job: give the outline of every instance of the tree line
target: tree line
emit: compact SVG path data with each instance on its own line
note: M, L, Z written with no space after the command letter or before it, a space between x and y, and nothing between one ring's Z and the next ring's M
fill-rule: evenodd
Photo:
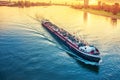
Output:
M100 2L98 2L98 5L93 5L89 6L89 8L97 10L103 10L104 11L113 13L115 15L120 12L120 7L119 3L114 3L113 5L109 5L105 3L100 4L102 3Z
M71 7L78 9L83 9L83 8L87 9L100 10L107 12L110 12L115 15L118 13L120 13L120 7L119 3L115 3L112 5L107 4L105 3L101 3L99 0L98 5L88 5L87 7L84 5L71 5Z

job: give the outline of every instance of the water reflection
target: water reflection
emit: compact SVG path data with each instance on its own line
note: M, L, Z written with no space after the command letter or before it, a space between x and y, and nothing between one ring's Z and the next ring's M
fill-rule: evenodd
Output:
M87 23L88 17L88 13L85 11L84 10L83 17L84 23Z
M111 22L112 26L117 26L117 18L111 18Z

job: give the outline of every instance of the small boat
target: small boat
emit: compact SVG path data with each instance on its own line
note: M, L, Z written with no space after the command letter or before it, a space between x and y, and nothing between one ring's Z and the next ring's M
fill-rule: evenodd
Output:
M61 28L60 28L48 20L47 19L43 19L42 21L41 19L41 25L45 28L53 35L58 39L66 46L76 55L82 58L91 62L95 62L99 63L99 62L101 59L99 50L94 46L87 43L84 43L86 42L72 35L68 32Z

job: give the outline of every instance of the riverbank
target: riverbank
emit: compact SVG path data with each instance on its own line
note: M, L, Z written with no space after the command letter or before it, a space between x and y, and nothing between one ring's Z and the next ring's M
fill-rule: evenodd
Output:
M102 10L98 10L88 9L80 9L80 10L88 12L93 14L100 15L113 18L118 19L120 19L120 13L116 14L118 15L114 15L110 12L107 12Z

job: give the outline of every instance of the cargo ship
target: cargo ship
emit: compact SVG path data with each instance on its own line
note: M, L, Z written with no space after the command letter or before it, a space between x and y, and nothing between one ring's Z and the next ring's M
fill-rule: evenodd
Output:
M94 46L87 43L83 40L78 38L75 36L71 34L65 30L61 28L60 28L56 25L54 24L50 21L46 19L42 19L44 20L41 20L41 25L51 33L51 35L53 35L58 39L66 46L76 55L84 59L92 62L97 62L98 64L101 59L99 50Z

